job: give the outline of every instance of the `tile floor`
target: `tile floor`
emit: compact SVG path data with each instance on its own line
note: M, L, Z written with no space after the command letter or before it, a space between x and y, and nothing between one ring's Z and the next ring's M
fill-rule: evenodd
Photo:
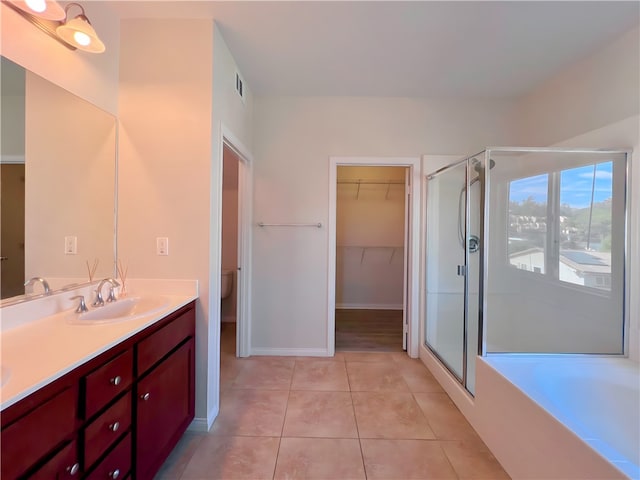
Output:
M234 356L235 331L224 325L221 349L221 403L219 416L208 434L186 433L155 478L177 480L234 479L308 479L331 480L380 479L398 480L421 479L478 479L497 480L509 478L494 457L421 362L409 358L403 353L339 353L332 359L300 357L253 357L241 360Z

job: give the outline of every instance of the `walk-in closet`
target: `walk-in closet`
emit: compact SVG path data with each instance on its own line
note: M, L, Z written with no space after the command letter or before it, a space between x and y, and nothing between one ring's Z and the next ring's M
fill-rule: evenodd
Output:
M406 271L405 251L406 225L405 185L406 167L338 166L337 182L336 229L336 297L335 334L337 351L403 351L403 336Z

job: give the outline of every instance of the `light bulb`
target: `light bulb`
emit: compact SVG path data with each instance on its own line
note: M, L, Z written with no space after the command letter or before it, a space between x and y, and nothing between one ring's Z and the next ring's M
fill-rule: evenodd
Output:
M45 11L47 7L46 2L45 0L26 0L25 2L28 8L29 8L35 12L41 13Z
M73 35L74 40L80 45L84 46L88 46L91 42L91 38L86 33L78 31L75 31Z

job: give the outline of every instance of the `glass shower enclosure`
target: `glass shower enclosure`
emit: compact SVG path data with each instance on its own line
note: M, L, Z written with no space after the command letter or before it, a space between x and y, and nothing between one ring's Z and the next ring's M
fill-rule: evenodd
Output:
M428 176L427 191L427 223L426 240L427 244L426 319L426 344L439 359L470 392L474 392L475 366L475 355L478 349L480 313L479 292L482 263L480 259L483 251L482 237L485 171L485 159L483 154L478 154L446 167Z
M491 148L427 175L426 216L426 250L425 345L472 395L475 390L475 359L477 355L526 353L545 354L624 354L628 309L625 289L628 282L627 256L629 212L628 205L629 151L619 150L529 148Z

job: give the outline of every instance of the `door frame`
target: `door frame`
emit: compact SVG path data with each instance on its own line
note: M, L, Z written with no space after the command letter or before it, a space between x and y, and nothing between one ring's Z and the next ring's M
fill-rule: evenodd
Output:
M408 317L408 335L407 354L413 358L417 358L419 353L419 327L420 311L419 307L420 291L420 227L421 217L420 212L421 160L420 156L412 157L348 157L330 156L329 161L329 215L327 228L328 232L328 285L327 354L332 357L335 353L335 300L336 268L336 220L337 198L337 166L375 166L408 167L410 172L410 205L410 224L408 229L410 241L406 274L409 281L405 290L408 296L406 303L403 307Z
M252 221L253 157L251 152L227 126L221 123L220 130L220 159L219 192L219 211L221 220L222 205L224 149L225 145L234 151L238 156L238 209L238 269L236 273L236 357L248 357L251 353L250 339L251 335L251 267ZM220 280L222 271L222 228L220 223L218 242L219 246L217 275ZM221 300L218 288L217 302L218 306L218 316L220 316Z

